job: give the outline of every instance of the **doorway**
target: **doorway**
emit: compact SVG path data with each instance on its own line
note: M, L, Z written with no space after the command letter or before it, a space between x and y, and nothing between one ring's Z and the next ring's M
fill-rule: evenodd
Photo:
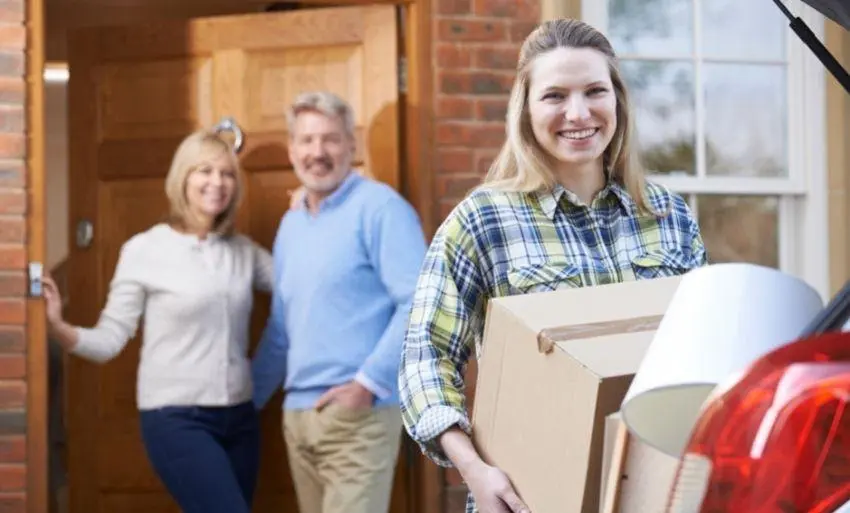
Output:
M74 65L67 66L68 48L55 36L64 32L49 27L63 11L67 15L65 0L46 0L46 16L48 24L47 58L50 62L45 71L47 148L48 262L69 304L80 303L81 280L68 260L76 246L74 203L81 201L72 183L79 178L69 156L69 142L78 152L83 135L69 128L74 126L75 110L68 102L68 79L74 75ZM416 83L399 83L399 100L394 123L402 131L398 146L398 173L393 184L401 190L418 209L424 222L431 219L428 197L427 136L428 110L419 106L426 105L429 76L418 71ZM75 476L68 474L70 456L80 436L64 436L80 403L69 397L68 379L91 372L92 368L54 352L50 361L50 419L51 511L79 511L68 505L66 489ZM299 10L315 10L316 6L303 2L299 5L278 3L272 4L237 0L213 2L180 2L168 3L146 2L147 8L137 5L118 19L125 24L132 19L156 24L164 20L178 24L190 18L247 14L272 16ZM424 500L434 504L434 498L422 493L423 460L409 442L402 452L399 464L405 490L405 508L392 511L437 513L433 507L420 508ZM422 35L421 29L411 30L411 24L417 27L428 24L414 14L421 11L413 4L396 7L400 64L410 73L412 62L422 62L423 48L410 45L411 40ZM157 177L148 177L128 188L114 187L118 174L109 177L114 209L109 215L119 219L141 191L159 191ZM257 194L276 190L280 192L293 185L286 176L266 173L257 185ZM268 171L278 156L273 145L254 148L252 166ZM125 382L118 391L102 387L86 388L87 392L107 401L124 400L128 389ZM279 218L272 210L252 215L245 228L265 232L267 227L257 227L257 223L273 225ZM86 19L78 11L75 27L100 27L108 13ZM144 228L147 221L139 218L139 226L128 224L110 228L110 234L120 232L120 238ZM125 362L105 371L107 376L125 376L132 368L132 362ZM134 130L125 120L112 119L113 133ZM166 140L162 147L163 154L170 154L174 145ZM116 173L132 176L125 165ZM90 461L94 472L104 461ZM100 267L115 267L107 257ZM145 511L158 511L155 500ZM112 272L104 268L97 268L92 274ZM82 322L92 323L91 315L86 313ZM137 352L139 347L131 345L125 352ZM75 3L75 10L84 11L82 4ZM128 444L133 445L132 435L120 434L129 438ZM187 125L177 132L185 136ZM128 482L137 476L126 474ZM160 511L173 511L164 505ZM124 112L133 112L130 104ZM114 482L110 486L123 486ZM272 423L272 429L280 429Z

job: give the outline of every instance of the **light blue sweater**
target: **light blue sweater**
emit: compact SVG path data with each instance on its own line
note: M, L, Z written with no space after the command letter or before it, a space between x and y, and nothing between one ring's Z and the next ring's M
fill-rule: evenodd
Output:
M308 409L328 388L356 379L377 393L376 405L398 404L397 376L401 349L413 295L426 248L425 240L416 211L390 186L351 173L334 193L324 200L316 216L304 208L288 211L281 221L273 248L274 264L274 286L270 316L253 361L254 403L261 409L281 384L286 392L284 409Z

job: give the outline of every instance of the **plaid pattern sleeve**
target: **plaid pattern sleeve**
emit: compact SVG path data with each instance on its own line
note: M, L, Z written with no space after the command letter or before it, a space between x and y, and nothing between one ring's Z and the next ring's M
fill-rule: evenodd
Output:
M483 314L486 293L473 237L465 223L462 204L446 220L435 235L426 255L412 307L402 359L399 385L402 415L407 431L433 461L443 466L452 465L436 442L436 437L454 425L471 434L471 428L465 404L463 373L474 345L475 336L483 331Z
M456 425L471 435L472 427L466 410L463 375L473 350L479 352L484 330L485 305L490 298L683 274L706 263L708 258L698 226L685 200L661 185L647 183L647 201L659 215L643 213L623 187L612 182L587 206L572 193L557 185L551 192L519 193L478 190L463 200L438 229L427 253L412 306L399 373L401 410L406 430L428 457L441 466L452 466L435 439L448 428ZM466 511L474 511L474 502L470 502Z

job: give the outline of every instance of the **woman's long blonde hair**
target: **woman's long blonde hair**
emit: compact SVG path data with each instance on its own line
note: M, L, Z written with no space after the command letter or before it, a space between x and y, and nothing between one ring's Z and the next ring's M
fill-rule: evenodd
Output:
M590 48L596 50L607 56L612 83L615 91L617 125L612 140L603 155L603 166L610 179L623 186L635 201L641 211L654 212L646 195L644 174L639 162L633 142L634 137L628 92L620 73L616 56L608 39L600 32L586 23L572 19L557 19L544 22L526 38L521 48L517 68L517 75L511 91L506 118L506 140L484 179L481 187L518 192L549 190L555 186L556 179L548 163L550 158L538 143L532 131L528 103L531 66L537 57L549 51L559 48Z
M227 209L215 218L212 229L213 233L226 236L232 234L236 215L241 200L243 188L241 167L231 145L219 134L210 130L199 130L186 137L181 143L174 154L168 174L165 180L165 192L170 204L169 225L179 229L187 229L191 224L191 213L186 196L186 185L188 176L206 159L215 157L223 152L231 158L236 178L235 190Z

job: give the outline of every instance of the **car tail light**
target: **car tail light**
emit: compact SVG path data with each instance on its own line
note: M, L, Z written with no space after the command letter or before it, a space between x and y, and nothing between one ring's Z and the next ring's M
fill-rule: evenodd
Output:
M832 513L850 500L850 334L833 332L793 342L761 358L741 375L726 386L719 387L705 405L682 457L667 508L667 513Z

